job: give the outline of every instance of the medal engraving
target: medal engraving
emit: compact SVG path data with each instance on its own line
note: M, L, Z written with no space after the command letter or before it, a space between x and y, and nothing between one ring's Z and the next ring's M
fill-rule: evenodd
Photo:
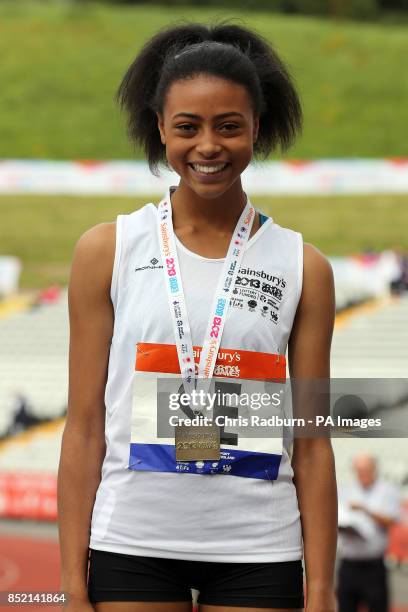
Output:
M220 460L220 431L218 426L214 424L212 425L197 425L193 426L179 425L175 427L175 437L176 461Z

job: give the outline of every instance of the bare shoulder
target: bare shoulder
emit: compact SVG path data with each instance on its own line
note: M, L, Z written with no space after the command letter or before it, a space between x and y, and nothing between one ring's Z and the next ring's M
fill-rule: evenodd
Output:
M309 297L315 301L316 293L318 290L318 294L322 299L325 294L334 294L334 280L332 267L327 257L316 247L309 243L304 243L304 249L303 253L304 257L303 266L303 285L301 301L308 301Z
M312 278L316 277L322 280L325 278L328 279L333 276L332 267L327 257L316 247L310 243L304 243L303 247L304 263L304 274Z
M98 286L99 288L108 289L110 286L115 253L116 235L116 222L102 223L92 227L83 233L78 240L75 246L72 263L70 284L76 284L91 283L92 287Z
M69 301L75 300L79 303L89 300L101 299L105 302L110 301L110 290L112 279L113 264L115 257L116 233L116 222L111 223L100 223L89 229L81 235L75 246L72 261L68 292Z
M98 256L111 253L115 251L116 229L116 222L112 222L110 223L101 223L92 227L83 233L78 240L75 248L75 252L79 251L82 257L89 257Z

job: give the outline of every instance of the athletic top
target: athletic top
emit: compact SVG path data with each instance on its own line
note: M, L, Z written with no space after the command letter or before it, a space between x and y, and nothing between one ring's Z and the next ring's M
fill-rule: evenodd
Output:
M161 372L179 372L157 229L157 207L151 203L130 214L117 216L116 245L111 288L111 295L115 316L105 396L106 414L105 431L106 451L92 516L90 548L126 554L188 560L230 562L275 562L302 559L302 543L300 518L290 459L293 440L289 431L285 430L279 453L274 439L268 452L257 452L254 440L231 441L231 445L221 443L223 459L208 466L206 462L175 462L174 446L156 437L156 413L142 392L147 379L156 381ZM235 383L239 377L250 379L275 377L277 372L286 370L285 353L302 288L303 246L301 233L279 226L269 216L247 243L233 292L214 373L228 384ZM213 297L224 260L207 258L190 251L175 237L195 353L199 355Z

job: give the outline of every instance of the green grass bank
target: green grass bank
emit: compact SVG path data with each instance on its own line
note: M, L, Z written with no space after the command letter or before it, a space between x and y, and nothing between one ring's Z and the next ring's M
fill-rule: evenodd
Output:
M137 6L20 0L0 0L0 81L2 85L0 100L0 158L83 159L126 159L138 156L127 142L123 122L113 100L116 89L125 70L143 43L161 27L182 19L208 22L215 19L234 18L256 29L273 42L295 75L305 110L305 127L303 136L287 157L310 158L403 156L408 154L404 127L408 122L408 72L404 68L404 59L408 54L406 25L333 21L311 17L287 16L264 12L239 12L235 9Z
M23 263L21 285L23 289L44 287L55 282L64 285L68 282L72 251L79 236L87 229L100 222L114 221L117 214L131 212L150 200L143 198L92 198L37 196L2 196L0 200L0 242L2 252L20 257ZM313 243L327 255L346 255L370 248L377 250L399 247L408 250L408 239L406 231L408 224L408 208L405 196L379 196L343 197L306 197L252 198L254 205L272 217L276 223L302 232L305 241Z

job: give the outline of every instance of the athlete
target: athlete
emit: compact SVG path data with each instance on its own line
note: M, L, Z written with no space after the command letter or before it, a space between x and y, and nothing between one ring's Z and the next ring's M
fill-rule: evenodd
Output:
M186 612L192 610L191 589L197 589L199 612L249 612L260 609L276 612L334 612L333 579L336 539L336 490L333 453L328 437L297 437L284 428L274 436L254 438L223 423L179 423L167 428L166 390L181 390L190 400L184 409L178 393L174 416L203 417L205 401L194 408L193 391L232 390L238 399L232 407L217 401L212 416L242 417L252 409L239 401L286 378L286 353L291 379L327 379L335 308L332 270L326 258L297 232L280 226L254 209L242 186L241 175L256 155L266 157L279 146L285 151L301 130L302 110L291 76L273 48L254 31L226 22L211 26L189 23L166 29L150 39L129 68L119 88L118 99L128 114L130 139L143 145L152 173L164 162L180 177L159 202L90 229L77 241L68 291L71 333L69 405L59 468L58 495L63 590L69 597L68 612ZM307 399L299 390L294 396L294 411Z

